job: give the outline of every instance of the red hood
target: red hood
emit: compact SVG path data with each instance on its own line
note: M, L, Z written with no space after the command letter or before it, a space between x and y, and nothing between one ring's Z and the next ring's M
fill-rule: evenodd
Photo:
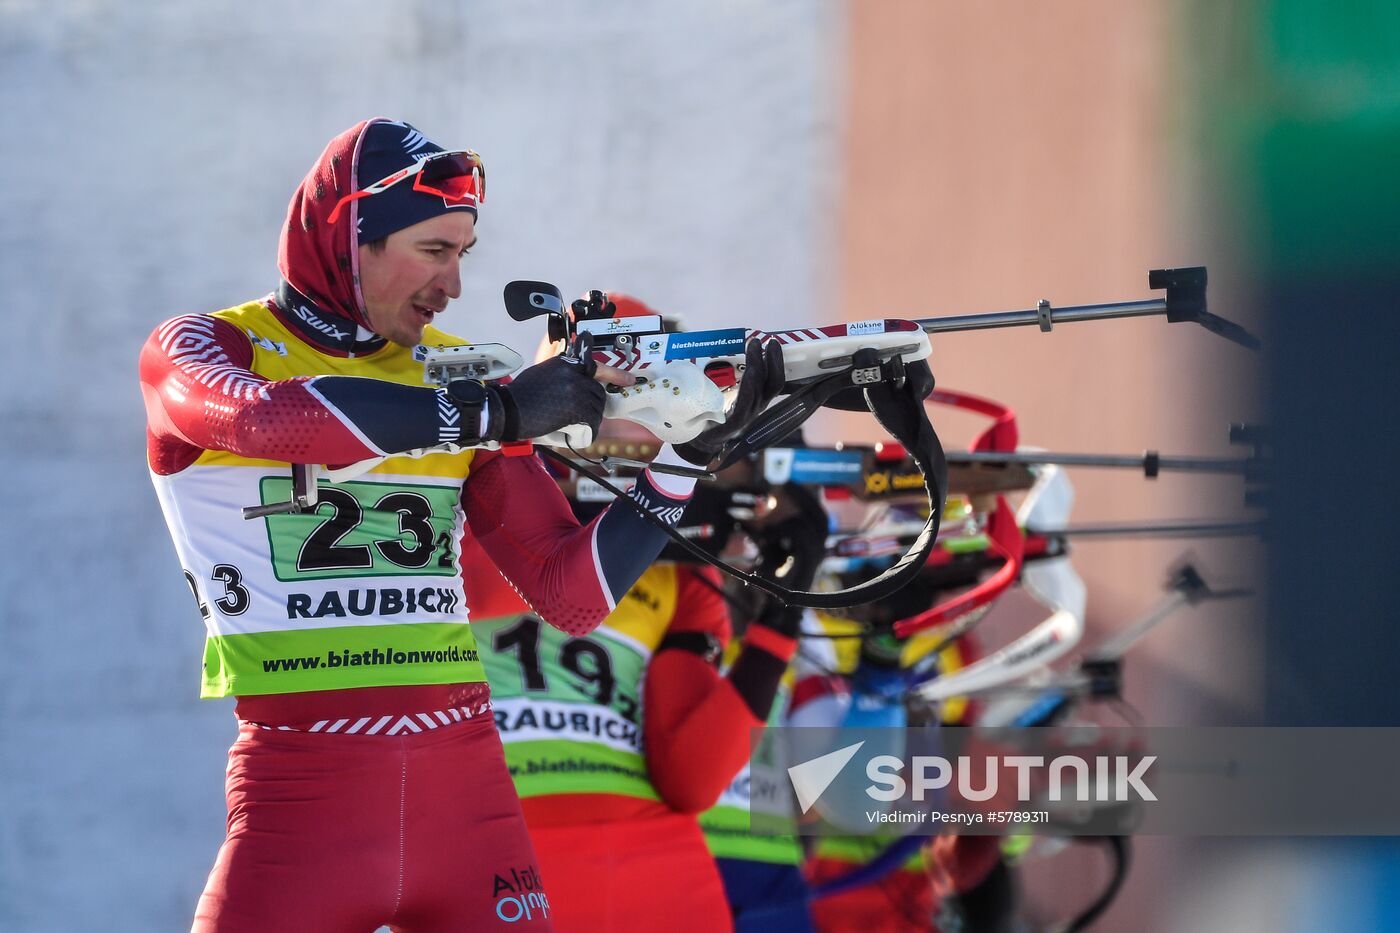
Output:
M355 235L357 214L352 203L335 225L326 222L339 199L356 189L353 182L361 137L369 121L362 121L330 141L291 199L287 221L282 230L279 245L278 264L282 277L323 311L368 327L358 283L358 239Z

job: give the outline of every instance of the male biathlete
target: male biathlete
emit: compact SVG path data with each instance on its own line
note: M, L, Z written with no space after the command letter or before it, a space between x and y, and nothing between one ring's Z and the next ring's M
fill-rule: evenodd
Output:
M593 631L652 562L666 539L623 501L582 527L536 457L507 457L476 445L538 437L572 423L599 424L605 395L601 382L628 384L627 375L562 356L532 366L506 386L460 381L445 389L426 388L415 346L464 344L430 324L460 292L459 259L474 245L485 170L473 151L445 151L408 124L377 119L359 123L331 141L293 196L279 247L280 284L270 296L222 311L178 316L157 327L140 354L140 379L148 417L148 459L158 497L207 629L201 697L236 696L240 732L229 759L227 835L197 908L194 930L443 931L526 924L550 928L550 909L491 715L488 687L468 620L459 544L465 525L539 618L576 636ZM383 461L355 481L319 485L317 506L244 520L243 507L286 502L294 493L290 464L346 465L381 456ZM770 398L782 364L753 345L732 420L697 439L689 453L700 460ZM690 493L690 481L645 472L629 496L655 514L677 518Z

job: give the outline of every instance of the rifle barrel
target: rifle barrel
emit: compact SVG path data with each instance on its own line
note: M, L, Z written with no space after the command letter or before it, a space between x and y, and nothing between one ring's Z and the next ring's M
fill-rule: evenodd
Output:
M1013 464L1026 465L1049 464L1065 466L1148 469L1159 471L1234 474L1242 474L1251 468L1251 461L1243 458L1178 457L1158 455L1153 452L1137 455L1113 455L1040 452L950 452L945 455L949 465L985 464L1008 465Z
M1085 538L1096 537L1177 537L1196 538L1219 537L1247 537L1263 534L1263 521L1221 522L1191 521L1162 521L1158 522L1117 522L1071 525L1058 528L1045 528L1027 527L1026 533L1049 537L1069 536Z
M1038 325L1045 329L1044 322L1055 324L1082 321L1161 315L1167 313L1167 301L1163 297L1138 301L1031 309L914 319L927 333L941 333Z

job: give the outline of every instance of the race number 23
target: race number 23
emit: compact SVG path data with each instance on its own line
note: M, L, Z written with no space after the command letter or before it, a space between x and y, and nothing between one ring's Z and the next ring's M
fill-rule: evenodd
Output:
M351 576L418 575L451 576L457 572L454 535L459 487L352 482L320 487L316 509L303 513L266 516L275 575L282 581ZM262 479L261 495L264 502L286 501L290 494L290 480L270 477Z

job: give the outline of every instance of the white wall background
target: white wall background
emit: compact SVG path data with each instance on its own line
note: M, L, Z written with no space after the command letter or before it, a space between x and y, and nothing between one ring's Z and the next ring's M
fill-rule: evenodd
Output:
M0 929L34 931L185 929L223 832L223 752L236 734L230 704L196 701L202 626L182 579L146 474L135 356L153 325L175 313L213 310L264 294L275 285L275 243L291 192L327 139L361 118L379 114L409 121L443 144L473 146L485 155L491 178L479 245L464 265L465 291L442 325L466 336L533 348L540 328L509 323L499 306L500 287L511 277L550 278L570 293L597 286L624 289L699 323L751 321L767 327L823 314L835 200L842 25L838 0L688 0L684 3L421 0L414 2L117 2L113 0L0 0L0 306L9 335L0 345L3 543L0 558Z

